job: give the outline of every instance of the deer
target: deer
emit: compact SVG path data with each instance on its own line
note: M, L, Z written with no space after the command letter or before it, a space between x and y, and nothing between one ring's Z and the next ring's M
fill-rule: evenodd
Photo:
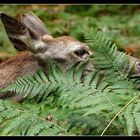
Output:
M55 61L61 69L65 72L66 72L69 67L73 64L79 61L84 61L88 59L92 54L93 56L93 52L87 44L79 41L73 37L69 36L66 36L54 37L49 34L47 29L45 25L41 19L31 12L30 12L26 14L22 14L20 20L19 20L4 13L1 13L0 16L2 22L4 26L6 32L9 39L17 50L21 52L17 54L17 55L5 61L0 64L0 88L4 88L16 81L18 77L28 76L29 75L34 75L40 68L47 76L48 70L48 62L51 60ZM140 75L140 60L131 56L128 56L129 59L131 64L136 64L134 65L133 74L135 76ZM2 99L6 99L10 96L12 100L18 102L22 102L24 99L18 95L15 95L15 93L11 94L0 94L0 98ZM91 63L90 62L86 69L89 72L93 70L95 66Z
M90 49L87 44L81 42L74 38L70 36L63 36L54 38L53 36L49 35L49 34L45 25L41 19L31 12L29 12L29 13L21 15L20 21L4 13L1 13L0 16L2 22L4 26L6 32L9 39L12 43L13 45L20 53L13 57L5 61L0 64L0 88L4 88L16 81L16 78L30 75L34 75L40 68L47 76L48 70L48 61L52 60L55 61L62 70L65 71L73 64L76 62L80 61L84 61L88 59L88 57L93 53ZM22 100L21 97L17 96L12 96L12 100L19 102ZM11 94L0 94L0 98L5 98L11 96ZM89 65L89 67L87 67L87 71L91 69L92 65Z

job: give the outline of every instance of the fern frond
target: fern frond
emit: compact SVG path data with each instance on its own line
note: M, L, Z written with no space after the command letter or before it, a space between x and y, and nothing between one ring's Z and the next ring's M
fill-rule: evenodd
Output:
M0 91L4 92L14 92L23 95L24 97L28 97L29 101L33 101L30 99L35 99L32 105L34 108L32 109L27 107L25 102L22 106L16 107L13 105L8 106L2 102L2 107L0 105L1 115L0 119L8 123L4 130L4 134L18 134L13 132L14 131L21 135L63 135L67 134L67 129L70 133L79 134L94 134L98 135L103 134L117 134L134 135L134 128L138 134L139 130L139 123L138 119L139 115L139 104L138 106L139 98L135 99L139 93L137 89L135 88L137 81L136 79L133 80L129 78L129 65L127 57L124 53L117 52L116 45L113 44L107 39L99 32L97 30L93 30L85 35L87 42L90 44L91 48L95 50L94 57L92 57L90 62L95 61L95 69L90 73L84 76L85 69L89 62L88 61L83 63L78 62L74 64L70 67L65 74L54 62L50 66L49 72L47 76L41 71L37 72L35 75L26 77L20 78L14 83L8 87ZM60 116L52 121L46 120L44 116L52 110L60 115ZM59 126L65 122L66 124L61 127ZM39 107L42 102L43 106ZM43 118L41 115L44 113ZM127 118L129 114L130 118ZM17 123L16 120L20 120ZM3 108L4 106L7 108ZM59 114L58 112L62 112ZM65 129L61 128L64 127Z
M63 133L63 135L68 135L68 133L62 128L55 123L50 121L45 118L44 118L39 115L40 111L40 107L32 109L33 108L29 109L22 106L19 106L19 107L16 105L9 106L9 102L11 101L2 101L1 99L1 109L2 107L4 111L1 111L0 114L0 118L4 119L2 123L6 123L4 122L7 121L6 125L4 125L4 128L2 132L1 131L2 135L7 135L10 133L14 133L18 135L22 134L23 135L38 135L42 132L40 131L46 131L46 135L56 135L59 133Z
M96 68L109 69L110 73L115 72L124 72L128 71L129 65L128 59L125 54L125 53L117 51L117 46L104 36L101 32L96 29L93 29L93 30L86 33L85 34L85 39L88 45L95 51L92 58L95 63Z

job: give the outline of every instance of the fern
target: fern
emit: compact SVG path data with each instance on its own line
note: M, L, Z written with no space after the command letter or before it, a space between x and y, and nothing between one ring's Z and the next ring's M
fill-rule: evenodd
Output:
M107 75L108 79L106 80L110 81L110 84L114 85L115 83L115 87L121 89L124 87L125 87L127 91L129 87L129 91L130 90L134 88L134 83L132 83L131 85L129 76L133 68L133 65L129 65L128 57L125 53L117 51L117 46L104 36L101 32L96 29L91 29L90 31L85 34L85 37L86 41L91 48L92 50L93 48L94 53L91 59L94 62L96 69L105 69L105 70L104 74ZM121 84L125 84L124 86Z
M37 107L36 105L34 106L30 106L30 108L26 108L23 104L22 108L20 105L19 107L15 104L14 104L8 101L0 101L0 105L3 110L0 113L0 118L4 119L2 120L4 121L0 123L7 123L2 127L4 127L3 131L0 133L3 135L8 135L12 133L16 133L13 135L40 135L42 131L45 131L45 134L48 135L56 135L60 133L64 135L69 135L66 131L66 130L62 128L52 121L47 120L47 119L40 116L40 107L42 106ZM10 106L9 102L10 103L12 104Z
M128 60L123 52L118 52L117 50L117 46L109 40L105 38L101 32L96 29L95 29L86 33L85 36L86 41L91 47L95 52L92 59L95 63L96 67L102 68L104 69L108 69L110 73L115 72L126 72L128 69L128 64L129 66Z
M139 79L131 80L129 76L131 69L128 62L127 57L124 53L117 52L116 46L107 39L99 32L97 30L93 30L85 35L87 41L95 52L93 58L92 56L90 62L95 62L95 69L83 78L85 69L89 62L89 61L82 63L78 62L71 66L65 74L55 63L51 63L48 76L46 76L42 71L38 71L34 76L31 76L20 78L14 83L5 89L1 89L1 92L16 92L24 97L28 97L28 101L18 106L12 103L8 106L9 101L1 101L0 109L1 111L0 117L4 130L3 134L20 135L69 135L105 135L131 135L140 133L138 116L139 118L139 92L136 88L136 83L139 83ZM45 119L50 112L53 112L53 122ZM30 100L32 107L25 106L30 104ZM105 76L102 76L104 72Z

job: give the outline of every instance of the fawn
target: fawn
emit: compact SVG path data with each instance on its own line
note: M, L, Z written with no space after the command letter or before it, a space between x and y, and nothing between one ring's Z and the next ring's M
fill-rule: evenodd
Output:
M19 21L12 17L4 13L1 13L0 17L7 33L8 37L13 44L16 49L23 52L19 53L16 57L10 58L4 62L0 64L0 88L3 88L9 85L15 81L18 77L35 74L41 68L46 75L48 70L48 66L47 64L49 60L53 60L65 71L74 63L78 61L84 61L89 58L89 56L94 53L90 50L90 49L86 44L79 41L72 37L68 36L63 36L55 38L48 34L48 32L44 24L37 16L30 12L26 14L21 15L21 20ZM140 71L140 63L139 59L129 56L129 59L131 64L135 63L133 74L138 75L139 75ZM16 96L14 96L13 99L18 102L22 101L22 97ZM87 71L91 71L93 68L93 64L89 64L87 68ZM5 98L6 94L0 94L0 98Z
M30 12L26 14L21 15L21 20L19 21L12 17L4 13L1 13L1 19L7 33L8 37L13 44L16 49L23 52L19 53L16 57L10 58L4 62L0 64L0 88L3 88L9 85L13 82L19 77L36 74L35 73L41 68L46 75L47 73L48 68L47 64L49 60L53 60L54 61L65 71L74 63L78 61L83 61L87 59L92 53L88 46L86 44L79 41L72 37L68 36L63 36L55 38L48 34L48 32L44 24L37 16ZM1 98L5 98L5 94L0 94ZM90 66L86 69L89 70L92 68L92 65L88 65Z

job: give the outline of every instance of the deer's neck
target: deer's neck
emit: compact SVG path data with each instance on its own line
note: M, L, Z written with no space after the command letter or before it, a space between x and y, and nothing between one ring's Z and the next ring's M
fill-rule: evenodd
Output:
M10 58L6 61L0 64L0 88L6 87L7 86L16 80L17 80L18 77L24 77L22 76L32 75L36 73L41 67L38 63L38 62L32 53L28 52L21 52L23 53L19 53L17 56Z
M36 58L38 65L40 68L45 74L46 76L48 73L48 64L47 63L43 61L39 58L36 57Z

